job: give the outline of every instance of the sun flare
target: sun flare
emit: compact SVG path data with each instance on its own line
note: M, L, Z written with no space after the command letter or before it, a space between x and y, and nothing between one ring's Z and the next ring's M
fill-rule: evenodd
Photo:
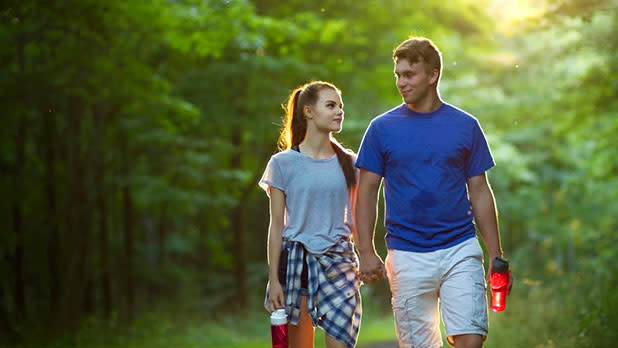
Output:
M490 13L495 16L497 25L497 30L505 34L511 34L517 31L518 28L524 21L541 17L547 10L548 5L546 1L542 0L493 0L490 10Z

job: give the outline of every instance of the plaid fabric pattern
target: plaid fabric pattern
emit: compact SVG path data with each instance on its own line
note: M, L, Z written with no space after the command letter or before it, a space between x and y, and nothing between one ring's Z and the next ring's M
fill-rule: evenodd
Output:
M314 326L322 328L327 334L344 343L347 347L352 348L356 345L362 314L360 292L360 281L356 273L358 265L352 242L347 238L343 238L322 254L312 254L307 252L301 243L285 240L283 246L289 249L287 268L286 290L286 310L290 323L295 325L299 324L301 290L301 274L303 266L303 257L306 253L306 259L308 270L308 291L307 306Z

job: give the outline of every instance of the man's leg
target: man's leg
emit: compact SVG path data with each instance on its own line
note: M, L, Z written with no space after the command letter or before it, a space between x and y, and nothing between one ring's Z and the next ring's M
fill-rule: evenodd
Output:
M487 334L487 309L485 281L482 260L482 251L477 240L474 238L453 247L444 250L443 261L443 268L445 272L440 290L440 302L443 322L444 322L449 343L457 348L466 347L480 347Z
M455 348L481 348L483 343L483 338L481 335L473 334L466 334L462 335L457 335L452 337L454 344Z
M400 348L435 348L442 347L442 340L439 327L438 300L439 277L437 267L438 263L434 257L434 253L418 253L396 250L389 250L386 262L387 273L393 297L392 302L398 339Z

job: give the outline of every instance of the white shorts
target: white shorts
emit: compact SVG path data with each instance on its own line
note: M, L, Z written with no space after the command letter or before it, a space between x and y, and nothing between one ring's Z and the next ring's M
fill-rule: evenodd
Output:
M430 348L443 347L440 331L438 305L440 306L448 342L453 345L452 336L464 334L479 334L485 339L488 331L486 289L482 250L476 238L472 238L450 248L429 252L412 252L389 249L385 263L392 293L392 303L400 348Z

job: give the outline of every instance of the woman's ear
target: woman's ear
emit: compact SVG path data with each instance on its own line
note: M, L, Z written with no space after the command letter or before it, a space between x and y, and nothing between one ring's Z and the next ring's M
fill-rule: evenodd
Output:
M303 114L305 115L306 119L311 119L312 117L312 110L310 106L311 105L305 105L303 108Z

